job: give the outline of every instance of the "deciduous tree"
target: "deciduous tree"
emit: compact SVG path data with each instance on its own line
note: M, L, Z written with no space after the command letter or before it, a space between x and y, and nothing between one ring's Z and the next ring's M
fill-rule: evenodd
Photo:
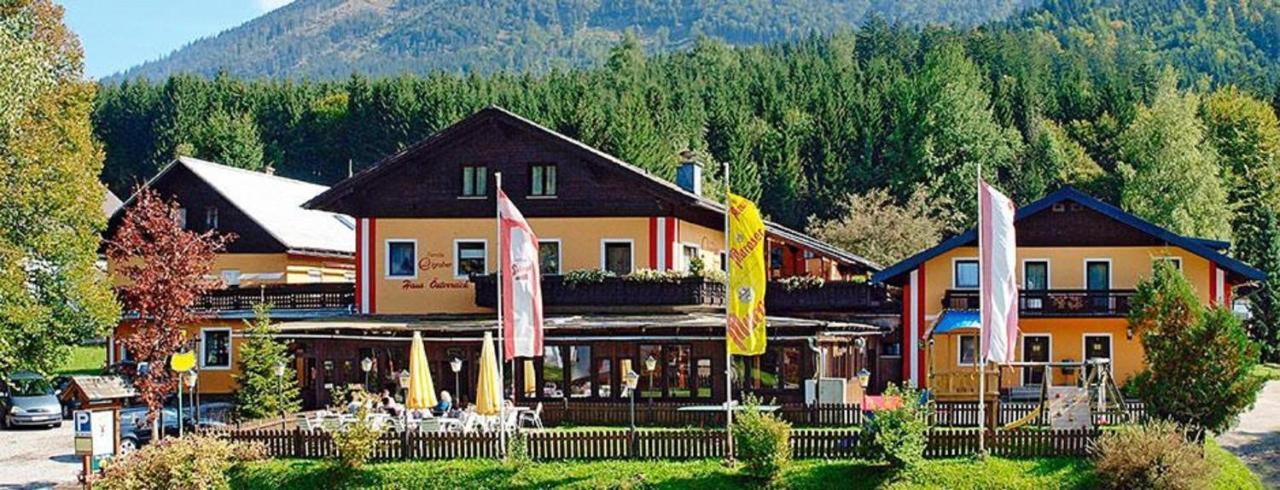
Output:
M824 221L811 218L808 229L810 234L880 264L893 264L910 255L937 244L946 236L960 230L961 217L950 209L946 202L929 197L923 189L916 190L905 203L899 204L884 189L875 189L867 193L847 196L843 217Z
M219 284L210 274L214 258L234 236L210 232L198 233L183 229L176 218L180 208L176 202L165 200L150 188L140 188L107 248L107 254L114 268L113 272L121 282L117 292L127 314L125 324L129 331L118 339L138 365L147 364L150 369L134 373L134 384L142 400L149 408L148 419L154 421L166 398L176 387L178 376L167 365L167 357L183 349L186 342L182 327L194 323L198 318L191 308L201 295ZM160 424L152 424L158 436Z

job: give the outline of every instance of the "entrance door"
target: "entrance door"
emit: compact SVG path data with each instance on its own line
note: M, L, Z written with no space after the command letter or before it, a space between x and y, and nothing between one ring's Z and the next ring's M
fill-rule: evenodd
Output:
M1023 360L1027 362L1048 362L1050 359L1050 337L1046 335L1028 335L1023 337L1023 343L1022 350ZM1023 385L1032 385L1037 386L1044 383L1045 375L1045 367L1035 367L1029 366L1024 368L1023 375Z
M1105 359L1110 360L1112 356L1111 336L1107 335L1084 335L1084 347L1085 351L1084 356L1085 360L1100 359ZM1086 381L1090 376L1092 367L1087 367L1085 372L1086 376ZM1107 368L1110 370L1110 363Z

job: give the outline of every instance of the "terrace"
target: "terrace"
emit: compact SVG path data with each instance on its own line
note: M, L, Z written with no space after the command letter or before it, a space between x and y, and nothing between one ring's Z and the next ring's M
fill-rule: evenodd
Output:
M223 317L251 314L256 304L270 304L273 316L287 315L291 313L304 313L311 314L328 311L342 313L352 311L355 300L354 285L350 283L311 283L309 284L290 284L268 285L245 288L228 288L209 291L195 302L192 309L201 314L212 315Z
M1019 292L1019 315L1023 317L1122 317L1128 314L1130 307L1130 301L1135 291L1130 289L1092 290L1066 289L1051 289L1049 290L1023 290ZM964 290L951 289L946 292L942 302L944 308L955 310L977 310L979 306L978 291L970 289Z

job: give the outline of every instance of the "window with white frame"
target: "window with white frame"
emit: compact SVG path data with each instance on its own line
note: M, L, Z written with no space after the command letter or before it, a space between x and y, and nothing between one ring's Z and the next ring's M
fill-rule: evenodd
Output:
M480 240L460 240L455 242L455 278L465 278L475 275L482 275L487 273L487 242Z
M958 364L963 365L973 365L977 358L977 335L960 335L958 338Z
M530 196L551 197L557 195L557 167L553 164L538 164L530 166Z
M561 274L561 242L558 240L540 240L538 244L540 273L544 275L557 275Z
M214 230L218 228L219 221L218 208L211 206L205 208L205 230Z
M416 246L416 240L398 240L392 239L386 241L386 277L394 279L401 278L416 278Z
M236 287L240 285L240 278L241 274L239 270L231 269L225 269L220 272L222 281L226 287Z
M633 257L632 242L628 241L622 241L606 240L602 242L602 269L613 273L617 275L625 275L633 272Z
M486 184L487 178L487 167L483 166L464 166L462 170L462 177L463 181L461 191L461 195L465 197L482 197L487 195L487 188Z
M177 223L178 227L182 229L186 229L187 225L187 211L185 207L179 207L176 211L174 218Z
M201 334L201 368L206 369L227 369L231 367L231 352L232 344L230 328L220 328L216 329L202 329Z
M691 271L695 261L701 261L701 251L698 246L686 244L682 246L683 250L683 254L684 268L686 272ZM703 264L704 270L705 268L705 264Z

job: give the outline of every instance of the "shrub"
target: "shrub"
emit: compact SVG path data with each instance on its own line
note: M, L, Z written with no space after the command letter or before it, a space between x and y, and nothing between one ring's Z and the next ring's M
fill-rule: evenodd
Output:
M231 487L225 474L235 466L245 462L265 459L266 451L260 444L244 444L234 443L209 436L193 435L187 437L165 439L126 456L108 465L103 474L93 482L93 487L108 490L189 489L225 489Z
M665 271L650 269L640 269L623 276L623 280L632 282L651 283L677 283L689 276L686 272L674 270L670 271Z
M734 426L734 436L738 458L743 463L742 472L750 477L768 482L776 481L789 464L792 456L790 442L791 426L776 416L759 410L758 400L749 396L745 401L744 408Z
M347 470L355 470L360 468L368 461L372 454L375 446L381 438L382 432L381 428L376 428L369 418L367 408L361 408L357 413L355 422L344 425L342 429L332 434L334 446L337 451L337 458L335 462L340 469Z
M813 276L790 276L779 281L785 291L796 291L820 288L826 283L822 278Z
M1158 421L1147 424L1123 426L1113 431L1106 432L1091 448L1099 484L1105 488L1121 489L1136 488L1165 489L1184 489L1203 488L1214 471L1205 459L1199 446L1186 440L1183 428L1172 422Z
M913 466L921 462L926 448L928 424L924 408L917 402L920 398L918 391L907 388L901 389L891 383L884 393L886 399L899 396L903 402L898 407L877 409L865 420L863 433L868 438L870 455L874 458L883 460L897 467Z
M615 277L615 274L609 271L596 269L578 269L570 271L564 275L563 281L566 286L571 287L584 284L595 284L602 283L606 278Z

